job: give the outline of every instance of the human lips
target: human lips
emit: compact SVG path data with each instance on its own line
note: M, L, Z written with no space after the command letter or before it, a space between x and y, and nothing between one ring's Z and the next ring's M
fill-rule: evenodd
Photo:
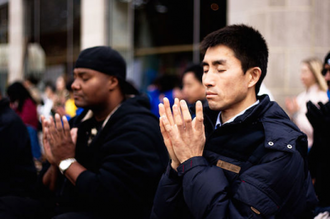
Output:
M206 98L211 98L217 95L217 93L209 91L207 91L206 94Z
M81 95L77 94L78 93L73 93L73 98L76 99L81 98Z

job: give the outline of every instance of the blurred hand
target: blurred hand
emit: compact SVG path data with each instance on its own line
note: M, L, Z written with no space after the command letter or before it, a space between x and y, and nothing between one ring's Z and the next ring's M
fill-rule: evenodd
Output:
M314 131L316 131L322 133L326 133L327 130L330 130L330 102L329 102L324 105L324 104L320 102L318 103L319 107L319 108L316 106L310 101L308 101L306 105L307 105L307 111L306 116L310 122L313 127Z
M49 122L42 114L41 119L42 126L43 138L43 146L46 158L51 165L56 165L54 158L51 151L50 145L48 139L50 138L49 135Z
M285 105L288 112L291 116L295 113L299 111L300 108L297 102L296 98L286 98L285 101Z
M64 107L63 106L59 106L55 108L55 112L61 116L61 117L66 115L66 112Z

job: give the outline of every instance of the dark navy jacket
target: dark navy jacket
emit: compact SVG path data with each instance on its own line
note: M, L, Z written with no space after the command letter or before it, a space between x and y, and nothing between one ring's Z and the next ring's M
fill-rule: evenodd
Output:
M270 101L268 96L261 96L259 104L249 109L242 115L236 118L232 123L228 123L215 130L214 125L218 112L213 112L209 110L204 111L204 120L207 138L203 156L191 158L179 166L177 173L169 166L161 180L155 197L153 210L151 218L214 218L218 219L225 218L237 219L242 218L304 218L316 204L316 200L305 159L307 148L306 136L293 124L277 103Z
M56 191L57 210L60 212L83 211L96 213L105 218L149 218L156 189L162 174L165 170L168 162L168 155L160 132L158 118L151 113L149 109L149 101L146 97L136 96L136 97L125 100L110 118L102 130L97 133L89 145L88 143L89 135L93 126L93 119L82 120L86 114L86 111L72 120L74 126L78 127L78 136L76 146L76 160L87 169L79 175L76 182L76 186L72 185L69 180L62 176L61 182Z
M32 195L36 186L37 172L33 159L29 135L25 125L21 119L9 106L9 99L2 99L0 102L0 151L1 149L0 158L0 196L10 195L27 196Z

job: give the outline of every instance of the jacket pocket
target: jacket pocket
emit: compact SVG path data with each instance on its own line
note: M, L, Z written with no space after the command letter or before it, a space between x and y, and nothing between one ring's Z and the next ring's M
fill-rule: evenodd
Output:
M258 215L268 216L275 215L279 208L279 207L272 198L263 191L257 187L247 182L243 181L242 182L233 197L235 199L246 204L246 205L250 207L251 211Z

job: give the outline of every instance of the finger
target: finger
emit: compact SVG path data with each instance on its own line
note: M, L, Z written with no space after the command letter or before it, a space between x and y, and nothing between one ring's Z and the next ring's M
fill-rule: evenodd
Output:
M329 115L330 113L328 107L321 102L318 103L318 104L320 107L321 112L325 115Z
M62 122L59 114L56 113L55 116L56 128L58 132L62 132L63 131Z
M174 121L173 116L171 110L170 104L168 98L164 97L166 98L163 98L165 112L170 125L174 125Z
M49 131L47 126L46 123L45 125L46 121L43 121L43 129L42 127L43 131L43 140L45 145L45 141L48 142L49 135Z
M55 125L53 117L50 117L47 123L47 125L49 129L49 135L53 135L55 132Z
M180 103L178 98L176 98L175 97L173 106L176 106L176 108L177 112L176 110L177 115L176 116L181 116L177 118L177 119L181 120L180 124L182 123L183 125L182 116L180 105ZM173 113L174 123L177 124L175 120L175 118L174 111ZM173 107L172 108L173 111Z
M44 132L45 127L47 124L46 125L46 120L44 116L42 114L41 118L42 130L43 134L45 131Z
M44 139L48 141L49 135L49 129L46 127L45 127L43 132L44 138ZM46 145L49 146L48 144L44 144L44 147L46 147Z
M182 100L180 102L181 111L185 127L186 131L187 134L190 135L192 131L192 118L187 105L186 101Z
M171 140L179 138L177 137L178 131L176 126L170 124L168 118L166 116L162 116L161 119L162 122L164 126L164 130L165 130L168 138L172 143L173 141Z
M165 107L164 109L164 104L160 103L158 106L159 112L160 117L165 116L166 116Z
M203 107L201 101L197 101L196 103L196 107L195 128L196 130L200 130L204 131L203 116Z
M174 122L178 129L180 133L183 133L185 128L182 118L182 116L180 108L177 104L174 104L173 107L173 112Z
M169 140L168 138L167 131L166 133L165 127L162 121L162 118L159 119L159 124L162 136L163 136L164 142L167 147L169 146L167 144Z
M167 132L166 133L165 127L162 121L162 117L161 119L160 117L159 122L161 133L163 137L164 143L167 148L168 152L171 153L172 151L172 145Z
M172 143L165 129L164 125L162 121L162 118L159 119L159 123L161 131L161 132L163 136L164 143L166 147L170 157L170 159L174 160L178 160L177 159L175 155L173 150Z
M49 120L45 118L46 117L42 115L41 118L41 122L43 130L41 131L44 131L44 127L47 127L49 122Z
M47 160L51 155L52 157L51 149L49 144L43 144L43 146L46 156ZM47 136L49 130L46 128L45 127L45 132Z
M70 126L66 117L67 116L63 116L62 119L63 123L63 127L65 135L71 139L71 137Z
M308 116L312 117L311 116L315 118L322 117L322 114L320 110L310 101L308 101L307 104L307 110L308 108L307 112Z
M178 98L175 98L174 101L174 105L175 103L178 107L180 103L180 102Z

